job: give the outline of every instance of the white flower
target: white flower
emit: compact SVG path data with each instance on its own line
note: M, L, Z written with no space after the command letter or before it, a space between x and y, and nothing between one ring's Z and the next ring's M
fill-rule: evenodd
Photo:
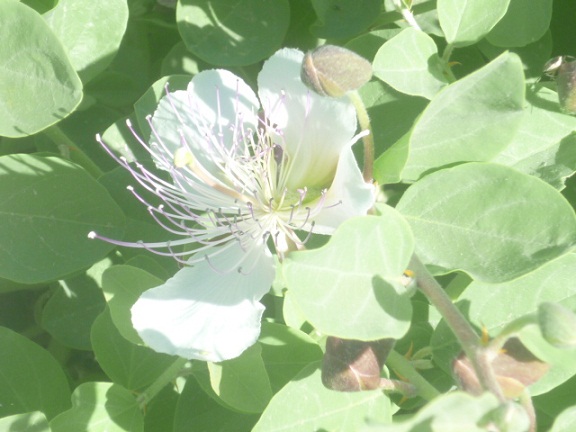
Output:
M374 185L365 184L350 147L357 139L355 110L348 101L325 98L312 93L299 79L303 53L293 49L282 49L266 62L258 77L259 99L247 84L227 70L204 71L195 76L186 90L169 93L162 99L150 122L153 131L149 147L143 142L158 168L168 171L173 181L167 182L138 164L135 170L125 160L119 159L141 185L162 199L163 205L149 210L155 219L170 232L182 236L179 240L162 243L124 243L106 239L117 244L140 247L173 256L185 265L164 284L143 293L132 308L132 323L144 342L157 351L193 359L220 361L236 357L258 340L263 307L259 301L270 288L275 276L275 263L270 248L280 256L288 250L301 246L310 232L329 234L342 222L352 216L365 214L374 204Z

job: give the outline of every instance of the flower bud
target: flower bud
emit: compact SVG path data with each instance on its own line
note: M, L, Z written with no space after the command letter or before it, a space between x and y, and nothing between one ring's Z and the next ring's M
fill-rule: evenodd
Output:
M546 341L558 348L572 348L576 347L576 316L571 310L559 304L546 302L541 304L538 309L538 319L541 332Z
M512 337L504 344L503 349L491 360L491 365L497 381L506 397L510 399L514 399L520 397L523 393L526 387L538 381L549 370L549 365L540 360L526 348L518 338ZM463 353L452 363L452 369L462 389L473 395L479 395L483 392L483 388L469 359Z
M323 358L322 371L322 381L325 387L342 392L349 392L378 389L380 385L380 373L387 357L395 342L395 339L383 339L369 342L328 337L326 343L326 351Z
M557 90L561 109L566 113L572 115L576 115L576 58L571 56L556 56L545 64L543 72L549 77L555 80L557 84Z
M306 54L302 63L301 78L306 85L317 93L324 96L339 97L343 96L346 92L356 90L369 81L372 75L372 66L367 60L355 53L345 48L331 45L324 45Z

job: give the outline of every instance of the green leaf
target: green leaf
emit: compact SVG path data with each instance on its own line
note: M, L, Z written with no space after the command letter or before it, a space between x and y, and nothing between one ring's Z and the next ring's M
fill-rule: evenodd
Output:
M202 70L211 68L210 66L197 58L187 49L185 43L181 41L175 44L162 61L161 76L176 75L180 74L194 76Z
M143 19L130 20L117 53L109 66L86 85L86 91L99 102L109 107L119 107L123 113L130 113L128 106L134 103L157 77L157 65L152 65L152 61L159 61L158 57L152 58L151 47L160 46L168 40L168 45L175 43L177 33L174 28L171 33L165 30L157 34L157 29ZM130 1L129 5L134 13L134 2ZM137 0L147 2L150 6L154 5L147 0ZM164 55L168 48L160 54Z
M510 4L505 15L486 37L491 44L502 47L521 47L534 42L541 38L548 29L551 23L553 0L542 0L534 3L534 2L523 0L510 0Z
M146 117L154 114L158 106L159 101L166 93L166 88L167 84L170 92L181 90L186 90L191 80L191 76L187 75L176 75L174 76L165 76L155 82L134 104L134 112L144 141L148 141L148 136L150 138L151 130Z
M33 134L59 121L71 113L78 105L82 98L82 84L67 57L64 49L57 38L39 14L16 0L5 0L0 3L0 38L1 42L0 47L0 136L19 137Z
M36 344L22 336L4 327L0 327L0 390L0 417L33 411L42 411L49 420L69 407L70 392L66 377L56 360L46 351Z
M130 310L133 305L141 294L148 289L161 285L163 281L145 271L138 268L125 265L118 265L110 268L103 274L102 285L103 290L110 309L111 318L113 322L122 336L129 341L135 344L143 344L139 336L132 326Z
M378 51L374 59L373 67L375 76L381 79L400 92L416 96L420 96L430 99L441 89L447 85L447 80L443 74L442 64L437 52L437 48L432 38L422 32L412 28L407 28L384 44Z
M48 12L44 17L46 21L67 50L71 62L77 72L85 83L103 71L112 61L118 49L126 28L128 20L128 6L124 0L103 0L95 2L90 0L60 0L55 8Z
M114 432L144 432L144 421L134 395L129 391L116 384L108 383L88 382L82 384L75 389L72 398L73 407L59 415L50 422L52 432L75 432L82 431L95 432L99 431Z
M535 269L572 249L576 241L576 220L573 210L563 197L550 186L540 180L499 165L483 163L470 163L436 172L419 181L409 188L398 203L397 208L411 225L416 241L416 251L420 258L438 272L463 270L475 279L487 282L501 282L518 277Z
M574 406L564 410L556 419L553 426L548 432L573 432L576 428L576 406Z
M372 131L374 136L375 146L375 154L380 155L383 151L402 138L412 127L418 117L427 105L428 101L421 97L410 96L399 92L395 90L387 84L378 80L374 80L369 82L360 89L359 93L365 105L372 120ZM354 151L362 149L362 145L354 145ZM377 121L377 119L382 119L382 121Z
M477 42L488 34L493 27L500 21L505 14L507 10L511 0L438 0L437 7L439 21L448 43L458 47L471 45Z
M130 390L140 390L149 385L156 379L175 361L174 357L163 354L157 353L148 348L135 345L123 338L112 321L108 308L96 319L92 327L91 337L94 352L99 364L109 377L116 383Z
M212 389L226 404L240 411L250 413L257 413L262 412L272 397L272 391L261 353L262 347L257 343L249 348L236 358L218 363L208 363L208 367Z
M233 411L227 409L208 396L198 384L194 378L189 377L186 382L179 399L174 418L174 424L172 432L205 432L209 431L228 432L250 432L258 417L259 416L243 414Z
M405 287L401 285L400 279L412 255L414 244L409 227L400 215L391 207L383 207L383 214L379 216L368 216L349 219L339 227L326 246L315 250L293 253L285 260L284 270L286 279L292 298L308 321L322 333L343 338L368 341L386 338L399 338L408 330L412 311L409 295Z
M493 284L475 281L470 284L459 298L460 307L472 323L484 328L493 337L497 336L504 327L520 317L536 313L540 304L544 302L555 302L576 312L576 288L573 283L576 264L576 255L568 254L551 262L524 276L508 282ZM543 339L536 325L531 325L520 333L522 343L539 359L550 364L550 370L545 376L529 388L532 396L547 392L576 374L576 350L567 350L554 348ZM435 331L432 341L435 362L448 371L453 358L461 349L455 341L451 332L446 326L441 324Z
M291 328L300 330L306 323L306 317L303 316L296 303L292 299L293 296L289 290L284 293L284 298L283 302L282 313L284 320L287 326Z
M174 386L168 385L163 388L146 406L145 417L145 432L166 432L166 425L172 425L174 421L177 403L180 397L181 389ZM170 432L174 432L174 429L170 429ZM192 432L190 428L186 432Z
M36 411L29 413L14 415L6 417L0 419L0 431L5 432L51 432L48 422L43 413Z
M0 213L0 244L11 246L0 251L0 275L11 280L27 283L54 280L87 267L107 254L114 247L104 242L87 239L91 229L111 238L122 238L124 216L103 187L80 167L57 157L46 157L27 155L15 155L0 157L0 201L4 204Z
M545 88L541 88L535 95L530 95L529 99L530 105L526 111L517 133L508 147L494 158L493 162L507 165L527 174L540 178L558 189L564 189L564 180L576 171L576 137L573 133L576 128L576 118L560 112L557 94Z
M285 385L299 372L310 363L321 360L322 356L322 351L319 345L311 337L304 333L279 324L263 322L259 342L262 348L262 357L264 361L264 365L267 371L273 391L277 392Z
M478 50L480 50L484 58L491 60L497 57L507 50L520 56L523 63L527 82L530 80L535 81L542 77L543 66L552 56L553 41L551 31L547 31L543 37L532 43L521 47L517 47L507 48L494 46L484 39L474 46ZM451 57L452 61L461 61L457 58ZM457 57L457 53L463 51L458 49L455 53Z
M290 17L290 8L287 0L276 0L272 2L265 0L180 0L177 5L176 17L179 31L185 44L190 51L201 59L211 64L221 66L242 66L252 64L271 56L280 47L289 25Z
M493 411L497 409L499 403L492 394L486 393L479 397L474 397L464 392L456 391L438 397L406 421L393 424L376 424L363 428L362 432L483 432L487 430L483 425L487 424ZM497 429L518 432L527 430L528 422L525 412L523 415L511 417L516 421L512 428ZM511 416L507 415L509 421Z
M440 91L432 100L416 123L411 135L408 161L402 175L405 180L415 180L430 170L456 162L469 161L487 161L494 157L505 148L513 139L522 119L525 92L522 65L517 55L507 53L502 55L484 67Z
M294 432L327 430L356 431L363 425L366 418L371 418L391 422L391 400L379 390L358 392L338 392L325 388L321 381L321 374L318 364L313 364L306 368L292 381L276 394L264 412L252 432Z
M374 165L374 179L380 184L390 184L400 182L402 178L402 172L408 159L410 134L406 134L392 146L375 160Z
M312 0L312 4L317 16L317 21L311 26L311 32L316 36L320 38L331 39L347 39L357 35L367 29L378 18L382 4L382 0Z
M90 331L92 324L96 318L103 310L106 304L100 288L94 279L88 274L84 274L64 281L59 281L59 287L45 305L42 311L41 324L53 337L65 346L76 349L85 350L91 350Z

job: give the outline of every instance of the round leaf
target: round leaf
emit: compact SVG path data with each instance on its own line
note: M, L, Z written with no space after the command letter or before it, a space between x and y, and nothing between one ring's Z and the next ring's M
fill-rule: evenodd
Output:
M242 412L255 413L262 412L272 397L272 391L269 379L262 358L262 347L257 343L249 348L236 358L218 363L208 363L208 367L212 389L228 405Z
M60 0L55 8L50 11L45 15L45 19L55 34L64 45L73 66L85 83L103 71L112 61L119 47L128 22L128 4L123 0L101 0L95 2L91 0Z
M553 0L543 0L535 2L524 0L510 0L510 4L505 15L485 38L494 45L504 47L520 47L534 42L541 38L548 29L551 21L552 13Z
M130 310L140 295L148 289L164 284L162 280L141 269L125 265L119 265L110 268L103 274L102 285L103 290L110 309L111 318L121 335L129 341L135 344L143 344L139 336L132 326Z
M241 66L255 63L272 55L280 46L288 28L290 19L290 10L288 0L276 0L272 2L265 0L183 0L178 2L177 9L177 18L178 28L185 44L192 53L208 63L221 66Z
M43 413L36 411L23 414L14 415L6 417L0 419L0 430L8 432L51 432L48 421L47 420Z
M479 424L488 423L488 419L493 420L494 411L498 406L498 402L492 394L486 393L479 397L474 397L467 393L455 391L443 395L435 399L414 415L409 417L406 421L393 424L382 424L380 428L375 424L362 430L362 432L461 432L481 432L487 430ZM518 432L527 430L528 420L524 412L512 417L509 412L504 418L510 422L506 426L521 426L513 429L508 427L502 430Z
M464 46L471 45L483 38L502 18L505 14L511 0L439 0L437 5L439 21L445 35L447 42L456 46Z
M144 420L135 397L131 392L118 385L110 383L88 382L76 387L72 399L73 408L57 416L50 424L52 432L104 431L109 432L144 432Z
M512 279L530 271L567 252L576 244L576 221L573 210L563 197L553 188L540 180L520 173L509 168L493 164L471 163L436 172L427 176L408 189L396 207L411 225L416 241L417 253L423 261L440 272L447 272L459 269L465 271L475 279L490 282L498 282Z
M121 211L103 187L81 168L60 158L23 155L0 157L0 201L2 205L0 212L0 244L5 245L0 252L0 276L8 279L25 283L33 283L57 279L87 267L108 253L113 246L104 242L87 239L91 229L113 238L122 238L124 217Z
M304 333L279 324L263 322L259 343L262 348L262 356L266 370L270 379L270 383L274 392L278 391L286 384L302 369L304 365L320 360L322 357L322 351L319 346L311 337Z
M323 333L342 338L368 341L386 338L399 338L408 330L412 311L409 295L405 287L401 285L400 279L413 253L413 239L407 224L393 208L385 207L381 216L369 216L350 219L339 227L326 246L319 249L291 254L285 262L284 270L288 288L295 303L310 323Z
M84 274L65 281L59 281L59 287L45 305L42 314L41 325L57 340L67 347L83 350L91 350L92 346L90 342L90 330L93 322L106 306L101 289L89 275Z
M109 377L126 388L132 390L139 390L151 384L157 378L174 362L176 358L163 354L157 353L146 347L134 345L122 337L112 321L109 310L105 310L95 321L92 327L91 338L94 352L99 364Z
M242 414L233 410L227 409L221 405L213 398L207 395L193 377L189 377L186 381L185 385L178 399L176 410L174 415L172 432L196 432L219 431L225 432L246 431L250 431L259 416ZM159 432L165 432L165 428L158 431ZM147 417L147 427L148 425L148 415Z
M70 392L66 376L54 358L46 351L36 344L22 336L4 327L0 327L0 390L0 417L33 411L42 411L49 420L70 406Z
M330 430L353 431L358 430L364 423L367 417L387 422L391 422L391 400L379 390L359 392L338 392L325 388L321 381L321 374L317 364L312 364L307 367L292 381L276 394L254 428L252 432L292 432Z
M416 123L411 135L408 159L402 175L404 179L415 180L427 171L448 164L464 161L486 161L491 159L506 147L514 137L522 119L525 89L522 63L517 55L507 53L500 56L484 67L440 91L432 100Z
M442 72L441 60L438 56L436 44L428 35L411 27L406 29L383 45L376 54L373 65L374 75L381 79L400 92L412 95L425 97L430 99L442 88L447 85L447 81Z
M547 105L545 109L540 106L544 103L551 103L557 106L557 94L545 88L541 88L536 95L531 95L529 100L530 106L526 111L517 133L508 147L495 157L492 161L504 165L510 166L521 172L540 178L558 189L564 189L564 180L576 171L576 136L572 133L576 128L576 118L560 113L559 107L555 110L551 110Z
M0 64L0 136L19 137L33 134L59 121L71 113L82 100L82 84L68 59L64 49L41 16L27 6L15 0L5 0L0 2Z
M576 429L576 406L572 406L572 407L565 409L556 419L553 426L548 432L570 432Z
M378 18L382 4L382 0L313 0L312 4L316 13L317 21L311 26L311 32L316 36L320 38L331 39L347 39L360 33L368 28Z

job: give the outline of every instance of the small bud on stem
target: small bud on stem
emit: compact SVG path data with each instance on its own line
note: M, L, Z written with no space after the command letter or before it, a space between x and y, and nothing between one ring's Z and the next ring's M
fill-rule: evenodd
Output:
M306 54L302 65L301 76L302 81L310 88L321 95L335 97L340 97L350 91L356 90L369 81L372 75L372 68L370 62L357 54L345 48L331 45L324 45Z

